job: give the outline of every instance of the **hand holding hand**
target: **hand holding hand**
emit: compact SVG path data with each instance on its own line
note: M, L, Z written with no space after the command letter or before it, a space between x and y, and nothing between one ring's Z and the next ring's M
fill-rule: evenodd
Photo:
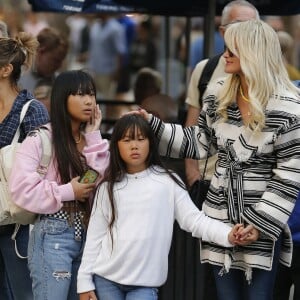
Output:
M71 184L74 192L75 198L75 200L78 200L83 202L87 199L88 199L91 193L95 187L95 183L81 183L79 182L80 176L76 177L71 180Z
M237 237L236 244L239 245L244 246L253 243L253 242L258 240L259 236L259 231L252 225L248 225L244 228L239 228L238 232L236 234L236 239Z
M85 131L86 133L94 131L99 130L102 119L102 113L98 104L97 104L94 109L93 111L89 122L87 122L85 129Z
M88 291L90 292L80 293L79 295L79 299L82 300L97 300L97 299L96 295L94 291Z
M240 231L244 228L243 224L236 224L232 229L229 234L228 237L229 242L233 245L237 245L237 239L239 230Z

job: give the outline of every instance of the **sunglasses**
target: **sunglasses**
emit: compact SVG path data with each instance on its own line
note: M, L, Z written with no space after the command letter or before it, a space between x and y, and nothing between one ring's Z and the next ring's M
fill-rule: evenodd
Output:
M235 55L225 44L224 46L224 54L227 50L229 57L235 57Z

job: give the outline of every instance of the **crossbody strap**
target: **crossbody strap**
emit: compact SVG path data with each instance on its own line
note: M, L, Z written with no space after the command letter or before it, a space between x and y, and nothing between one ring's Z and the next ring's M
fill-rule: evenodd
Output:
M217 65L222 54L219 54L209 59L204 67L202 72L198 83L199 97L199 104L201 108L203 103L202 99L208 84ZM206 158L202 176L203 180L205 177L208 161L208 156L212 142L211 140L212 136L210 135L209 143L207 153L207 158Z
M202 177L202 179L205 179L206 170L207 168L208 160L209 156L208 156L209 154L212 142L212 136L210 135L209 143L207 153L207 157L205 161L203 172Z

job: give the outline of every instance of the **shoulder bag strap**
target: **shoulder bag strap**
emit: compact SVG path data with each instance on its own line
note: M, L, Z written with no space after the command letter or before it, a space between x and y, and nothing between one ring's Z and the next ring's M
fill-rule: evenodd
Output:
M16 144L18 142L20 135L20 127L23 120L30 105L33 100L32 98L31 100L30 100L23 105L20 115L20 119L19 124L18 126L15 134L11 144Z
M199 97L199 104L201 108L202 106L202 98L204 94L208 84L217 65L221 56L222 56L222 52L221 54L215 56L209 59L204 67L202 72L198 83ZM211 134L209 143L208 148L207 158L206 158L203 172L202 177L204 180L205 176L208 162L208 156L210 149L212 141L211 140Z
M206 158L204 167L202 175L202 179L206 179L205 178L206 171L208 162L209 155L208 157L210 150L210 149L212 142L212 138L210 134L210 138L207 152L207 158Z

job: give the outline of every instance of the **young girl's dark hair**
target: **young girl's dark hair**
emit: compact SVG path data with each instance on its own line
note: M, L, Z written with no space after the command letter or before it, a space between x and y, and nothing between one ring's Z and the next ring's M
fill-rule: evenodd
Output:
M55 79L52 90L51 99L51 109L50 113L51 121L54 152L56 156L57 164L56 168L61 179L62 183L67 183L74 177L82 175L84 171L82 163L83 156L79 152L76 147L76 143L72 134L71 122L71 118L68 111L67 104L69 95L75 95L79 94L84 95L96 95L96 90L94 82L91 76L87 73L80 70L64 71Z
M136 114L131 114L121 117L115 124L111 138L110 145L110 163L104 175L104 181L107 181L108 191L111 209L111 218L109 221L109 228L111 237L112 239L112 228L116 217L113 192L114 183L122 181L127 171L126 166L120 155L118 147L118 142L126 135L133 139L136 138L137 132L149 140L149 154L146 161L146 166L157 173L162 172L160 168L166 173L179 185L186 190L185 184L169 170L165 167L160 157L158 149L157 140L148 122L142 117Z

